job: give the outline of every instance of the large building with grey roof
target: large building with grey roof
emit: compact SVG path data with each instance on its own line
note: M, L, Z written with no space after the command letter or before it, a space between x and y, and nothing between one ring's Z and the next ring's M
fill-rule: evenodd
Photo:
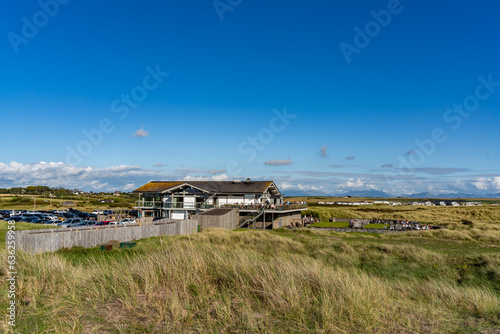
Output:
M275 221L277 227L286 226L291 219L300 219L300 211L306 208L283 203L283 195L273 181L252 181L248 179L244 181L152 181L133 191L140 196L136 205L141 217L160 217L176 219L185 219L215 208L239 208L239 214L242 225L245 221L246 216L252 225L260 222L261 228L266 228Z

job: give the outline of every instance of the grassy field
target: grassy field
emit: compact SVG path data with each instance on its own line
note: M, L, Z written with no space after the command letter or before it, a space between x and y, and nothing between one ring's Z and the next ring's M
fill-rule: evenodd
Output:
M59 227L51 225L36 224L32 224L23 222L16 222L15 225L15 229L18 230L29 230L42 229L59 228ZM0 248L5 248L5 242L6 232L8 228L8 224L4 221L0 221Z
M128 194L123 194L119 197L111 196L75 196L64 196L61 198L50 198L39 195L14 195L16 196L2 194L0 197L0 209L7 210L52 210L59 209L59 210L71 208L83 211L90 212L96 209L103 210L110 209L115 210L124 209L122 210L132 209L135 205L136 197ZM99 199L108 200L113 200L113 203L102 203L98 201Z
M485 211L486 207L470 208L466 211L438 211L429 208L425 211L400 207L401 211L345 211L345 214L418 215L442 221L449 229L391 234L323 232L305 229L266 231L230 231L214 229L188 236L151 238L139 241L136 248L102 252L98 249L74 249L36 255L17 253L17 267L19 272L17 333L219 333L223 332L254 333L498 333L500 328L500 220L497 211ZM323 208L310 207L313 213L326 216L333 214ZM4 306L7 302L6 285L1 285L0 300ZM3 332L8 332L9 328L3 320L0 324ZM2 264L1 279L5 281L6 266ZM461 221L472 216L481 217L465 222ZM7 258L2 248L0 256ZM489 213L490 219L483 219Z
M353 206L321 206L309 205L309 210L303 213L317 217L324 221L328 221L329 218L339 218L370 219L374 218L383 219L408 220L427 224L448 226L451 230L461 225L463 221L470 221L473 225L478 227L488 223L500 222L500 207L489 205L471 207L463 206L455 207L429 206L413 206L409 205L401 206L375 205Z

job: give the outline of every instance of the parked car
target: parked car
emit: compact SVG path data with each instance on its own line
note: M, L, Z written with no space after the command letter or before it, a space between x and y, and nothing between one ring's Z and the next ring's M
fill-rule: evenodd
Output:
M101 215L104 214L104 211L100 210L97 210L97 209L92 212L92 213L96 215L101 214Z
M108 224L111 225L122 225L124 224L120 221L121 222L116 221L112 221Z
M134 218L125 218L121 220L120 223L125 224L135 224L136 222Z
M96 222L88 220L83 220L83 221L72 224L71 227L79 227L92 225Z
M34 216L22 216L20 221L30 223L41 218Z
M90 214L89 216L89 213L83 212L77 212L76 215L81 218L89 218Z
M44 224L48 225L48 224L56 226L61 223L63 223L63 221L59 219L56 219L58 220L54 220L48 221Z
M102 221L98 222L95 224L97 226L101 226L108 225L112 222L110 221Z
M61 223L57 225L59 226L64 227L72 227L79 223L83 221L81 218L69 218L65 220Z
M45 224L50 221L46 219L35 219L31 221L31 223L40 224Z

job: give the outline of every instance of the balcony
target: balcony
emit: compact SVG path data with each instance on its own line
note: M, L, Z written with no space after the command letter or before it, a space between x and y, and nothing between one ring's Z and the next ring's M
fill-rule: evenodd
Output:
M243 211L258 211L263 210L270 211L278 211L303 210L308 208L307 204L263 205L265 204L247 205L220 205L218 206L201 203L165 203L157 201L137 201L137 208L142 209L173 209L196 210L205 210L217 207L222 208L237 208Z
M156 201L138 201L136 202L137 208L148 209L158 209L162 208L163 204L162 202Z
M163 208L170 209L168 208L181 209L188 209L192 210L199 209L210 209L216 207L213 205L209 205L201 203L164 203Z
M238 208L243 211L259 211L264 209L266 211L281 211L300 210L304 210L308 208L308 204L294 204L274 205L257 204L255 205L221 205L218 207L225 208Z
M210 205L199 203L165 203L157 201L137 201L136 204L137 208L142 209L185 209L189 210L206 209L214 208L214 205Z

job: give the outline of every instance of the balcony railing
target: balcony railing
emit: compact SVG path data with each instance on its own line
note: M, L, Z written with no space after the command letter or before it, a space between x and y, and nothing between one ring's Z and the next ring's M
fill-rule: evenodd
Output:
M155 201L137 201L137 208L166 209L186 209L190 210L205 209L209 209L217 207L224 208L237 208L241 210L271 210L282 211L307 209L307 204L296 204L274 205L261 204L249 205L221 205L217 206L200 203L166 203Z
M243 205L239 205L233 204L235 205L221 205L218 207L225 208L238 208L241 210L263 210L261 209L270 210L284 211L291 210L306 209L308 208L307 204L289 204L279 205L265 204Z
M163 205L163 203L158 201L137 201L136 203L138 208L161 208Z
M198 209L208 209L216 207L213 205L204 204L200 203L166 203L155 201L139 201L135 203L137 203L137 207L139 208L166 209L170 208L185 209L189 209L193 210Z
M190 209L208 209L216 207L213 205L204 204L200 203L164 203L163 208L171 208Z

